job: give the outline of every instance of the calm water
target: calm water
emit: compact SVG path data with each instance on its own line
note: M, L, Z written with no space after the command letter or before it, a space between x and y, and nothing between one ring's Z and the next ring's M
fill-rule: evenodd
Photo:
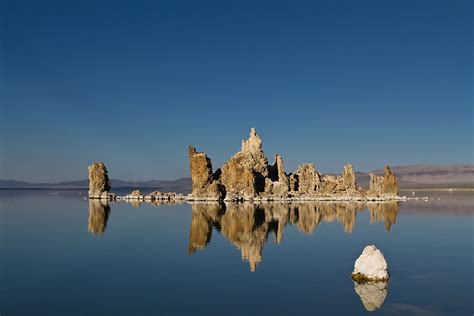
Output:
M17 315L310 315L361 315L370 313L384 315L473 315L473 223L474 201L472 193L430 193L435 201L380 204L272 204L257 207L246 205L220 207L210 204L153 205L117 202L107 205L83 199L84 191L61 191L57 194L50 194L46 191L0 191L1 248L0 315ZM374 244L384 252L392 278L387 284L355 284L350 277L355 260L367 244Z

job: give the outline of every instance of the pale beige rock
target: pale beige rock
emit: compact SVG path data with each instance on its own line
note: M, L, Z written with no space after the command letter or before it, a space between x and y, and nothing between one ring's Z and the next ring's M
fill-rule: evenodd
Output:
M224 185L226 192L229 196L226 198L241 197L245 199L251 199L255 197L260 193L265 191L266 179L269 175L267 159L262 149L262 142L260 138L257 134L255 128L252 128L248 140L243 140L241 150L228 160L221 168L220 181Z
M366 281L384 281L389 279L388 266L384 256L380 250L373 245L369 245L364 248L362 253L355 262L354 266L354 270L352 273L352 277L355 281L359 282Z
M276 197L283 198L288 196L289 186L290 182L288 177L285 172L282 157L279 155L275 155L275 161L273 165L269 167L269 178L265 178L265 195Z
M296 191L301 194L313 194L317 192L320 188L321 180L321 174L315 169L314 164L310 163L306 163L301 165L293 175L293 191Z
M103 162L96 162L88 167L89 183L89 193L88 191L89 198L99 198L97 199L103 198L108 199L108 192L111 188L110 181L108 177L108 172Z
M212 163L205 153L197 152L193 146L189 145L188 150L190 165L190 172L192 180L192 190L191 197L198 199L210 199L219 200L224 198L225 194L225 189L216 178L212 171Z
M193 187L193 193L187 197L191 200L208 199L223 199L227 201L234 200L250 200L259 201L282 200L366 200L366 191L356 185L356 176L352 165L345 165L342 175L338 176L328 175L322 176L311 163L302 164L295 173L289 175L285 173L282 156L276 155L274 165L269 165L262 148L262 141L253 127L248 139L242 141L241 150L234 155L219 169L213 174L211 160L203 153L197 153L194 147L189 147L190 168ZM375 200L394 199L398 197L398 184L395 176L388 167L383 181L378 178L373 177L371 184L375 193ZM379 198L378 191L383 191L383 195Z
M140 196L142 195L140 191L141 190L134 190L129 194L132 196Z
M367 196L370 198L379 197L383 197L398 196L399 192L399 187L397 179L395 174L391 170L388 164L385 168L385 172L384 176L376 175L372 173L369 174L370 178L369 191L368 189Z

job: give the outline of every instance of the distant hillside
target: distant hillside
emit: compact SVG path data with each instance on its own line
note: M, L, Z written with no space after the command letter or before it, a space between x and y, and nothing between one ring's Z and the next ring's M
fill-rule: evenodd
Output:
M392 168L398 177L401 188L419 188L454 187L465 187L474 188L474 164L451 164L449 165L420 165L398 166ZM373 172L377 174L383 174L384 170L380 169Z
M391 167L398 177L401 188L474 188L474 164L452 164L448 165L417 165L401 166ZM167 191L174 191L186 193L191 191L191 178L182 178L175 180L152 180L137 182L126 181L115 179L111 179L112 189L128 188L140 188ZM0 189L86 189L88 188L88 179L83 180L62 182L56 183L30 183L21 181L9 180L0 180ZM369 174L362 172L356 172L357 184L365 188L369 187ZM372 172L380 175L384 173L384 169L379 169Z
M111 185L113 189L128 188L145 188L166 191L191 192L191 178L181 178L176 180L151 180L138 182L126 181L115 179L111 179ZM85 179L83 180L72 181L53 183L30 183L21 181L9 180L0 180L0 188L7 189L7 188L12 189L88 189L89 181Z
M430 188L474 188L474 164L450 164L448 165L419 165L397 166L390 168L396 173L401 189ZM369 186L369 173L373 173L379 175L384 175L384 169L378 169L370 172L362 172L356 171L357 185L367 189Z

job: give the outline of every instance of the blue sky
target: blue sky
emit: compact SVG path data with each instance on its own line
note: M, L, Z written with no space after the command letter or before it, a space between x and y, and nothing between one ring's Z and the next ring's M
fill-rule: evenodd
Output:
M250 127L256 127L264 142L264 149L272 162L274 153L282 154L287 171L292 171L302 162L313 162L322 172L340 172L344 163L352 163L357 170L368 171L384 165L472 163L473 1L81 1L1 1L0 100L0 177L29 181L57 181L87 178L87 164L100 160L105 162L112 177L129 180L170 179L188 176L187 145L192 144L209 155L216 169L240 148L241 139L247 137Z

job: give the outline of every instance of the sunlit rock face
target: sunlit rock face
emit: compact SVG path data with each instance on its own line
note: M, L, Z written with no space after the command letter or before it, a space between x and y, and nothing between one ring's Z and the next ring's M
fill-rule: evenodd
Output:
M354 266L354 270L352 273L352 277L355 281L359 282L368 281L384 281L389 279L388 266L384 256L380 250L373 245L369 245L364 248L362 253L355 262Z
M275 155L275 161L273 165L269 165L262 147L262 141L255 128L251 128L248 140L242 140L241 150L233 156L219 169L213 174L211 160L203 153L197 153L194 147L189 146L189 154L191 174L193 186L193 192L189 197L190 201L209 198L214 200L223 199L227 201L244 200L326 200L330 199L337 200L362 200L366 198L366 191L356 185L356 176L352 165L345 165L342 175L338 176L328 175L322 176L312 163L303 164L292 174L286 174L283 165L283 158L279 155ZM374 191L383 190L385 198L398 196L398 186L395 176L389 169L380 185L380 189L376 188L379 179L374 178Z
M389 166L385 166L385 172L384 176L379 176L372 173L369 174L370 178L369 191L368 189L367 195L369 198L380 197L384 197L397 196L399 193L399 187L398 182L396 176Z
M103 198L108 199L108 191L110 191L111 187L110 181L108 176L108 172L103 162L96 162L88 167L89 183L89 198Z
M107 200L89 199L89 204L88 230L92 234L98 235L102 235L105 231L107 225L107 221L110 214L110 207Z
M205 153L197 152L195 148L191 145L188 147L188 151L190 166L190 172L192 180L192 192L191 196L198 199L202 199L219 200L224 198L225 194L225 189L215 177L212 170L212 163Z
M366 282L362 283L354 282L354 287L355 291L359 296L363 305L367 311L371 312L376 310L382 306L387 296L387 281L377 282L370 282Z
M317 192L320 188L321 180L321 174L317 171L312 163L307 163L299 166L297 170L291 177L292 178L291 183L291 188L293 192L301 194L313 194Z
M248 140L242 140L242 145L241 150L228 160L221 168L221 182L225 187L228 198L241 197L248 199L255 197L265 190L265 180L269 175L268 161L262 149L262 140L257 134L256 129L252 128Z

